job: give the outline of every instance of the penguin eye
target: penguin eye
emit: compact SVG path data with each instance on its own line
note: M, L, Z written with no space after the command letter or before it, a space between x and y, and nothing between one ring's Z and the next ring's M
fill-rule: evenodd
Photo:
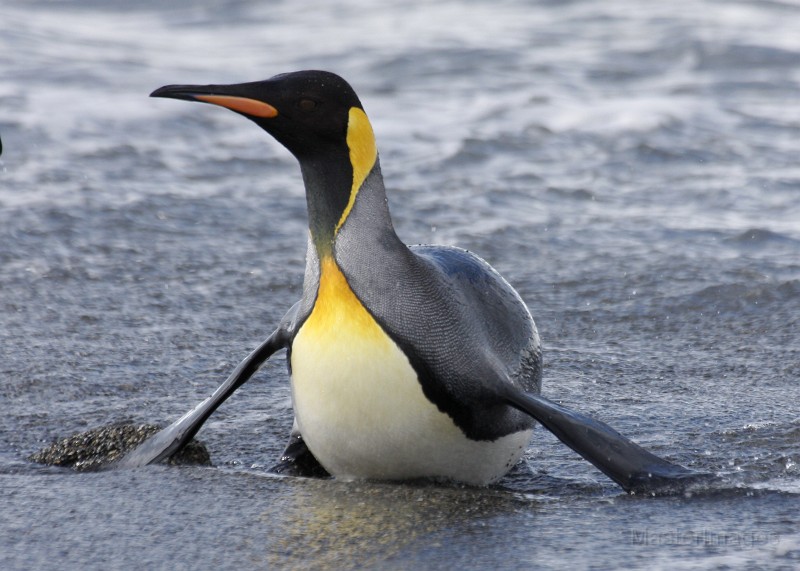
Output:
M318 105L316 101L311 99L305 99L305 98L298 101L297 106L301 111L308 112L313 111Z

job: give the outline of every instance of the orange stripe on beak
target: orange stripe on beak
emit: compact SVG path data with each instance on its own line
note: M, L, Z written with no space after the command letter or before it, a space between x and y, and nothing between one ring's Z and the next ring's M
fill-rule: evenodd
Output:
M192 95L195 99L205 102L221 106L250 116L266 118L272 118L278 116L278 111L272 106L264 102L253 99L241 97L221 95Z

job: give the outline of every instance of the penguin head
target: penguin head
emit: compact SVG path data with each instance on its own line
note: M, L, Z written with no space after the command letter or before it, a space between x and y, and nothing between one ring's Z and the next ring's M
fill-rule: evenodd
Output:
M264 81L225 85L170 85L157 89L150 96L205 102L225 107L248 118L260 126L291 152L299 161L306 188L310 230L320 256L329 255L339 230L349 216L360 188L371 172L379 172L377 148L371 125L355 92L347 82L333 73L321 71L300 71L279 75Z
M352 87L338 75L326 71L306 70L278 75L263 81L226 85L168 85L155 90L150 96L205 102L228 108L252 120L270 134L300 160L338 151L345 147L353 109L364 111L361 103Z

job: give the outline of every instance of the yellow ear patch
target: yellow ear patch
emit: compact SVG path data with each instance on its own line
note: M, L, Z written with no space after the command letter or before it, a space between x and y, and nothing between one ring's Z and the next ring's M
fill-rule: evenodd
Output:
M377 159L377 148L373 131L370 122L363 110L353 106L349 111L348 126L346 141L348 146L350 159L353 170L353 180L348 203L336 227L335 232L339 230L344 223L352 208L359 190L364 181L374 166Z
M272 118L278 115L278 111L272 106L264 102L258 100L242 97L219 95L192 95L195 99L201 101L217 105L255 117Z

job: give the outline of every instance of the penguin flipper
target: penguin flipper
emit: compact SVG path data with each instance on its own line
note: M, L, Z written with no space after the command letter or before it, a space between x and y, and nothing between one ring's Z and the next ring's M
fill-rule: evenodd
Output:
M278 350L288 347L291 341L299 306L299 301L287 313L276 330L241 362L221 386L217 388L214 393L169 426L156 433L119 461L110 468L136 468L163 461L171 457L179 451L188 443L214 411L254 374L267 359Z
M569 447L591 463L629 493L663 494L680 492L690 485L717 480L716 476L691 470L658 457L622 435L605 423L557 404L541 396L528 393L510 387L505 397L508 404L530 415Z

